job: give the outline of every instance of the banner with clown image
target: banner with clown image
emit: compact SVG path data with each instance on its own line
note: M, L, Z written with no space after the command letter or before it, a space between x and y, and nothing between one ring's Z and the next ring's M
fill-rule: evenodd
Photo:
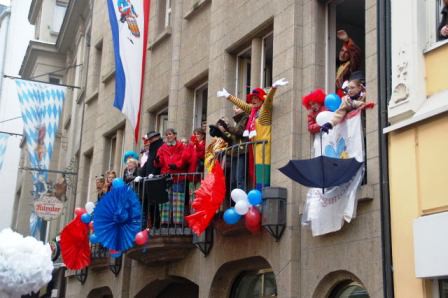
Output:
M356 216L357 198L357 191L362 182L364 174L364 166L362 166L350 181L342 185L325 189L323 192L321 188L312 188L308 191L301 225L310 226L313 236L317 236L322 235L340 230L345 222L349 222ZM324 156L343 159L350 158L354 158L360 162L364 162L364 148L363 133L360 110L351 112L347 115L346 120L337 125L331 130L329 134L322 133L322 147L320 135L316 135L314 142L314 156L321 156L321 150Z

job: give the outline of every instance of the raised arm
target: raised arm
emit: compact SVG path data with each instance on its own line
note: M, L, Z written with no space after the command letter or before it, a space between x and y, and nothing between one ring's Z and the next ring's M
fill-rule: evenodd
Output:
M244 101L230 94L229 94L227 90L223 88L223 89L217 92L217 96L220 97L225 98L231 102L238 107L242 109L245 113L250 114L252 106Z

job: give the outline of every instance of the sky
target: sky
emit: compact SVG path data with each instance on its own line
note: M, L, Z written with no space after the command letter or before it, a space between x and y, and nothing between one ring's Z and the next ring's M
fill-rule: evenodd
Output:
M7 5L9 5L10 1L11 0L0 0L0 4Z

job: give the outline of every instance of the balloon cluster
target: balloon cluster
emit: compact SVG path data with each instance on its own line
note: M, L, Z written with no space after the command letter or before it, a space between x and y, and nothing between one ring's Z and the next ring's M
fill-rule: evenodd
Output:
M259 210L256 206L262 204L262 195L260 191L255 189L251 190L248 194L243 190L238 188L231 191L231 199L235 202L235 206L230 208L225 211L223 217L224 221L228 224L236 224L240 220L241 216L245 216L245 225L248 230L253 233L257 233L260 229L261 223L261 214Z
M75 215L80 217L81 221L85 224L89 226L89 228L92 232L89 238L90 242L93 244L99 243L96 235L94 234L93 229L93 214L95 207L95 203L91 202L87 202L85 205L85 208L81 208L79 207L75 209Z

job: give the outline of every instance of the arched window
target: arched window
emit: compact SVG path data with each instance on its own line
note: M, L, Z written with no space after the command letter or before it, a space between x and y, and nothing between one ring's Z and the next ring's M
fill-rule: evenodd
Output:
M265 270L251 271L245 271L240 274L233 285L230 297L233 298L252 298L273 297L277 297L277 288L276 283L275 276L271 269L263 269Z
M346 281L339 284L334 288L329 296L331 298L368 298L370 297L367 291L360 283L351 281Z

